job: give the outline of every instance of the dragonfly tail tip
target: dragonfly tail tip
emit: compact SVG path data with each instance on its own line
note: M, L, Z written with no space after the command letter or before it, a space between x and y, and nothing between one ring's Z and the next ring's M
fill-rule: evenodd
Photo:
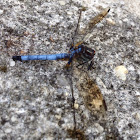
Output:
M11 58L15 61L18 61L16 60L21 61L22 61L21 58L21 56L14 56Z

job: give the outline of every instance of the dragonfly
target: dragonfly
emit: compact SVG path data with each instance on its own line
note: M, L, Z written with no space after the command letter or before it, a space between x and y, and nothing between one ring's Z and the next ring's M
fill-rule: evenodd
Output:
M87 63L91 62L90 63L88 67L89 70L92 67L93 61L92 61L95 54L95 50L88 47L83 44L89 35L89 32L91 32L94 26L102 20L107 14L110 10L110 8L106 8L100 13L98 15L91 19L87 26L86 26L84 30L89 31L88 34L86 31L84 38L79 42L74 45L74 37L73 39L68 53L53 54L41 55L28 55L18 56L14 56L11 58L15 61L21 61L38 60L68 60L67 66L69 66L74 58L75 58L80 61L77 61L82 63L80 65ZM77 34L77 31L79 26L79 22L81 18L81 13L86 9L82 8L80 11L80 14L76 30L74 36L78 35Z
M90 20L86 27L82 30L84 30L84 33L82 33L83 37L80 42L75 43L75 37L79 35L78 31L79 29L79 25L81 18L82 12L85 11L85 8L81 8L76 29L75 30L70 46L69 51L68 53L53 54L41 55L28 55L18 56L14 56L11 58L15 61L20 61L39 60L68 60L66 66L68 69L71 65L71 77L69 81L70 81L70 87L72 95L72 102L73 114L74 126L74 130L70 132L74 135L75 138L77 134L78 136L79 131L80 130L76 129L76 118L74 105L75 103L73 87L72 77L73 71L72 73L73 62L72 64L74 58L75 59L79 62L79 65L78 66L86 64L88 64L88 68L86 69L90 70L92 68L94 55L95 55L95 50L85 45L84 44L89 37L93 30L95 25L104 19L104 18L108 13L110 10L110 8L106 8L98 14L98 15L91 19ZM86 75L83 81L81 80L82 83L81 82L78 86L80 92L88 95L84 95L84 98L87 106L89 110L100 110L100 106L105 106L105 110L106 108L105 102L102 95L99 89L89 77L90 76ZM83 86L82 91L80 87L80 86L84 82ZM87 78L88 76L88 80Z

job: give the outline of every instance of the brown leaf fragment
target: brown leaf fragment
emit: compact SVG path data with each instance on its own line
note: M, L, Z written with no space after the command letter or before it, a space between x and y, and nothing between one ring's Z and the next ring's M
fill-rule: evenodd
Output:
M49 38L51 42L54 42L54 39L51 37Z
M25 31L24 34L26 36L28 36L30 33L27 31Z
M72 139L77 138L79 140L85 140L85 137L84 132L78 129L75 130L77 131L70 129L67 130L70 137L70 138L74 138Z
M13 44L12 40L5 40L5 44L7 48L11 47Z
M27 53L23 50L21 50L20 53L21 55L25 55Z
M0 71L4 72L5 74L7 71L7 66L5 65L0 65Z

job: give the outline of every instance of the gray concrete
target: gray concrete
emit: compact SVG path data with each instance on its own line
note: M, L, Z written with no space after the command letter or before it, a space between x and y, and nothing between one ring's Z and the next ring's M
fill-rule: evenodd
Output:
M61 53L69 51L68 45L74 33L78 19L80 6L86 6L87 10L83 12L80 27L85 27L91 17L96 16L103 8L110 7L110 11L103 21L96 25L90 37L87 41L87 46L95 49L96 53L94 61L94 69L87 71L86 66L80 70L76 68L77 62L74 63L73 78L74 96L76 101L75 106L77 132L79 129L82 138L101 140L117 140L140 140L140 94L139 90L140 84L139 80L140 72L140 14L139 10L140 4L139 0L129 1L125 0L119 2L115 0L105 1L107 0L96 1L86 0L79 2L78 0L74 1L66 0L59 1L55 0L26 1L22 0L1 0L0 3L0 139L5 140L39 140L68 139L73 137L69 134L69 130L74 128L73 115L73 110L71 106L72 99L69 81L69 74L64 67L68 61L39 61L15 62L11 59L13 55L42 54ZM99 94L103 96L107 106L107 111L101 112L98 109L96 113L88 108L85 101L86 91L83 87L86 87L86 78L92 80L100 90ZM102 104L103 99L100 100Z

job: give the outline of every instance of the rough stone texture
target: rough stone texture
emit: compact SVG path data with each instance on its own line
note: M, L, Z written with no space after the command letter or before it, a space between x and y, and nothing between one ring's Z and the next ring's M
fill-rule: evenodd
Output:
M76 27L79 14L78 13L79 6L86 6L87 10L82 14L81 27L87 24L89 19L97 15L102 8L110 7L111 9L107 16L102 22L95 26L92 35L88 41L88 46L95 49L96 53L95 58L95 69L88 72L90 79L95 80L103 95L108 109L104 116L98 118L90 111L86 108L83 99L76 86L78 78L75 72L73 76L74 92L77 106L76 113L77 128L80 135L84 134L83 138L89 139L104 140L116 139L133 140L140 140L140 94L139 90L140 84L139 78L140 74L140 11L140 4L139 0L126 0L122 1L112 0L108 1L104 0L99 1L87 0L73 0L75 1L67 0L63 1L53 0L38 0L34 1L30 0L1 0L0 5L0 89L0 139L29 140L45 140L62 139L71 138L68 134L68 130L74 128L73 117L73 110L71 104L72 99L68 79L64 73L64 67L67 62L61 61L43 61L15 62L11 59L13 55L38 54L46 54L68 52L69 48L67 46L70 41ZM121 65L125 66L128 72L124 81L118 78L114 73L114 69Z

